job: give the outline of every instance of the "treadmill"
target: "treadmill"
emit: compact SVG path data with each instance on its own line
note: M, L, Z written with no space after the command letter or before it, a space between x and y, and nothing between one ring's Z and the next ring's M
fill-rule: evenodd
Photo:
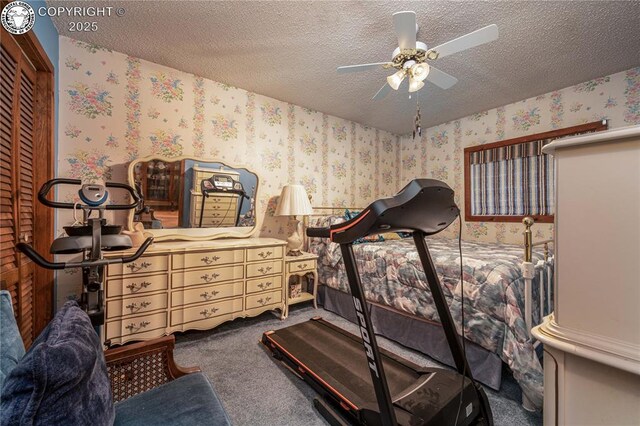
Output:
M325 228L307 228L308 237L327 238L340 245L361 335L354 335L320 318L314 318L305 322L263 334L262 343L288 368L311 385L320 396L313 401L315 406L331 425L381 425L385 426L406 425L493 425L492 413L484 389L474 381L425 240L426 236L435 234L445 229L459 216L459 210L454 201L454 191L443 182L431 179L414 179L393 198L376 200L351 220ZM367 235L399 231L411 231L457 371L440 368L422 367L378 347L357 268L352 245L354 241Z

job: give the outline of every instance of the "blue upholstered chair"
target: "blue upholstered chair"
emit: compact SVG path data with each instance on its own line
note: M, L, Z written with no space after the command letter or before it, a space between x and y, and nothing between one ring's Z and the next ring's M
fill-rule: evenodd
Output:
M73 413L73 409L88 411L93 424L138 425L231 425L230 421L208 378L197 368L180 368L173 360L174 337L170 336L108 350L103 353L98 338L92 331L88 316L73 303L66 304L26 352L14 317L9 292L0 291L0 382L1 398L0 425L17 423L46 424L62 418L65 424L82 424L82 413ZM62 402L57 394L50 398L57 406L47 407L47 392L71 394L71 401ZM90 370L83 377L68 379L69 375L82 368ZM25 387L22 382L32 380L34 372L41 372L44 377L38 377ZM57 385L53 382L59 377L68 382ZM72 383L72 391L60 390ZM31 398L31 393L38 393L38 398ZM82 363L82 357L92 358ZM44 359L47 365L37 365ZM40 402L34 407L34 399ZM50 365L65 363L70 365ZM68 406L60 408L60 403ZM73 361L69 362L70 353Z

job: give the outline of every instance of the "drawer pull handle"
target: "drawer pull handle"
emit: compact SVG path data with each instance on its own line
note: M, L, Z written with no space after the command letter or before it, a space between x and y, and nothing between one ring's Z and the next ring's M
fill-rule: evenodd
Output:
M257 300L258 303L262 306L266 305L271 299L271 297L267 297L263 299L262 298Z
M269 282L261 283L260 283L256 286L258 287L263 290L264 290L270 287L273 284L270 280Z
M273 268L270 266L269 266L265 268L261 267L257 269L259 273L265 274L272 270Z
M307 268L307 263L303 263L305 264L299 264L298 263L297 268L301 270Z
M202 279L206 282L208 283L213 281L218 277L221 275L217 273L212 273L211 275L207 274L205 274L200 278Z
M127 268L129 268L131 273L134 273L142 270L148 268L152 264L148 262L142 262L139 266L136 261L131 263L126 265Z
M209 310L210 309L205 309L199 313L205 318L209 318L213 316L213 314L219 310L218 308L213 307Z
M219 291L213 290L210 294L209 292L205 292L199 295L202 297L206 300L210 300L214 298L219 292Z
M270 251L263 252L262 251L258 253L258 257L259 256L264 259L268 258L274 252Z
M150 323L149 321L142 321L137 325L134 324L136 323L132 323L126 326L125 328L129 330L129 333L135 333L142 329L146 328Z
M132 314L133 313L140 311L142 309L146 308L151 305L151 302L146 301L142 301L139 306L136 302L134 302L126 306L126 308L130 310Z
M209 257L210 256L206 256L202 258L201 257L201 261L208 265L210 265L220 259L221 258L217 256L213 256Z
M144 281L139 284L133 283L133 282L129 284L126 286L130 291L131 293L135 293L141 290L142 289L146 288L151 285L151 282L145 281Z

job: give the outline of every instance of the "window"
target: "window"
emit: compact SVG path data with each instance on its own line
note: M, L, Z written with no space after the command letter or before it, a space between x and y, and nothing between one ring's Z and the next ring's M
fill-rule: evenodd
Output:
M466 148L464 152L465 196L465 221L489 221L504 222L519 221L526 216L531 216L538 222L553 222L554 208L554 174L552 157L542 153L542 148L555 139L566 136L605 130L607 125L605 120L572 127L521 137L519 138Z

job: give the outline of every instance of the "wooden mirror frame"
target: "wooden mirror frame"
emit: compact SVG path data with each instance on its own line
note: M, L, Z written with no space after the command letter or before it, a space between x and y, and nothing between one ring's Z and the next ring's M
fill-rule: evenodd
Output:
M203 228L182 228L160 229L144 229L144 233L154 237L156 241L178 240L193 241L204 241L225 238L250 238L261 226L262 216L258 211L258 201L257 197L260 181L260 176L254 171L243 165L234 165L218 159L192 156L168 157L160 155L152 155L145 157L136 159L129 164L128 171L128 184L135 187L135 177L134 179L135 168L137 164L154 160L158 160L169 163L186 160L190 160L200 163L219 163L231 169L242 169L255 175L257 179L254 195L255 203L255 222L253 227ZM134 210L130 210L128 215L127 226L129 231L134 232Z
M468 147L464 149L464 185L465 207L465 221L470 222L520 222L526 217L532 217L536 222L547 223L554 223L554 215L534 215L530 214L520 215L472 215L471 210L471 153L476 152L541 140L550 139L555 139L572 135L607 130L607 119L561 129L539 133L497 142L472 146Z

